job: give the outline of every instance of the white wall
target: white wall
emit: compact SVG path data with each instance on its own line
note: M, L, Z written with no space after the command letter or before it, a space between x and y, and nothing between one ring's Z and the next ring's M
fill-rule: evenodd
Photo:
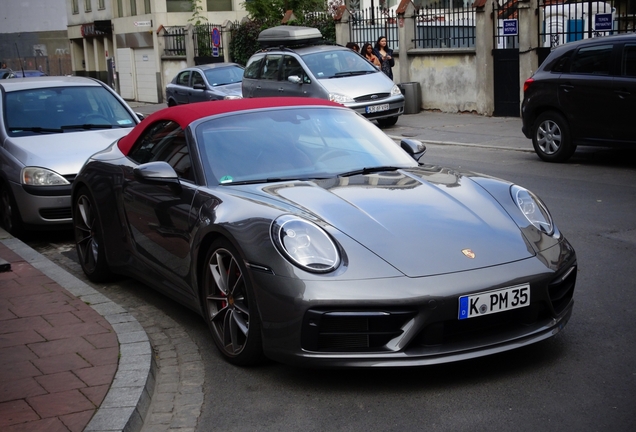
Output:
M66 4L67 0L0 0L0 33L16 33L31 32L54 31L67 30L67 15Z

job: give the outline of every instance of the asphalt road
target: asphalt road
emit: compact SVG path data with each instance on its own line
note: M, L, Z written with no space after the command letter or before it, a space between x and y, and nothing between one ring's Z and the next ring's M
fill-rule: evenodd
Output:
M202 363L203 399L201 408L190 412L191 426L197 431L281 431L285 430L388 431L392 430L463 431L636 431L636 334L632 328L636 319L636 217L636 151L585 150L578 152L568 164L542 163L533 153L451 145L428 145L426 162L476 171L513 181L534 191L547 203L558 226L578 252L579 269L573 316L565 330L550 340L514 351L485 358L438 366L402 369L330 370L304 370L271 362L257 368L237 368L223 361L214 347L204 322L187 310L133 281L125 281L117 286L97 287L114 300L152 315L154 322L165 317L176 331L183 331L196 345ZM72 259L72 237L68 234L57 234L27 242L54 260L57 255L62 261Z

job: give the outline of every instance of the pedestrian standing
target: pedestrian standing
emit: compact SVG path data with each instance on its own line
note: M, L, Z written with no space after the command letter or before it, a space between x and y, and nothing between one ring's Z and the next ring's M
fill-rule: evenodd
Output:
M365 58L375 66L379 68L381 67L381 64L378 58L374 53L373 46L369 43L365 43L363 46L361 53Z
M395 63L393 57L393 50L387 46L387 40L385 36L380 36L377 41L374 48L374 53L378 58L381 64L381 69L389 78L393 79L392 67L393 67Z

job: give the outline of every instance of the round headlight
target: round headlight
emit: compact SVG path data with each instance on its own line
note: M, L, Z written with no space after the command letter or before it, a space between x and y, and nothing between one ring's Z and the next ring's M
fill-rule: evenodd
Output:
M554 227L552 218L544 203L533 193L526 189L516 185L513 185L511 189L512 198L524 215L533 226L549 235L554 234Z
M312 222L290 215L285 215L276 219L272 224L271 233L272 239L279 251L295 265L307 271L317 273L325 273L333 270L340 264L340 255L335 243L324 230Z

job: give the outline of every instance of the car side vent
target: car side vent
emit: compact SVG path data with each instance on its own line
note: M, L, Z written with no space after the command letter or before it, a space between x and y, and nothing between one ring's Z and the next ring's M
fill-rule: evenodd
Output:
M562 274L560 275L548 285L548 289L550 298L554 310L558 315L565 309L570 302L573 296L574 287L576 282L577 266L573 265Z
M386 346L388 342L402 334L404 324L416 314L412 311L329 311L309 310L305 315L301 339L302 348L309 351L330 352L359 352L382 351L387 350Z

